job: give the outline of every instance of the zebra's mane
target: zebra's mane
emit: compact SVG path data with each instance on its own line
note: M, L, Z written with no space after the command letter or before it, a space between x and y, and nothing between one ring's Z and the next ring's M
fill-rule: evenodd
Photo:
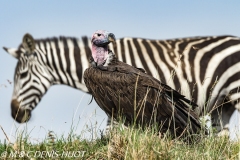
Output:
M38 39L34 39L35 41L36 46L40 46L41 44L46 45L46 43L53 43L58 44L58 42L62 42L63 44L67 44L67 40L68 42L69 40L73 42L74 46L74 47L79 45L77 44L80 42L82 42L84 46L88 46L89 44L89 42L90 38L86 36L82 36L81 39L74 37L70 37L60 36L58 37L44 38ZM22 50L20 49L23 49L23 47L21 43L18 48L18 49Z

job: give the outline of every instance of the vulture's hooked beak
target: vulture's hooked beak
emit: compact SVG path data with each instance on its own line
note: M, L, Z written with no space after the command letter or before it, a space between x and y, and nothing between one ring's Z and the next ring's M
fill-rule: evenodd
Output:
M108 35L108 39L109 43L111 42L115 42L116 38L115 40L115 35L113 33L109 33Z

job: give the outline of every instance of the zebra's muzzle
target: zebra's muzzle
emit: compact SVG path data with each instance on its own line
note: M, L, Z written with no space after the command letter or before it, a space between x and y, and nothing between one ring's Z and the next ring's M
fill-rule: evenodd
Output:
M11 112L12 116L17 122L22 123L26 122L30 119L31 115L31 110L27 109L24 109L20 107L20 103L15 99L13 99L11 103Z

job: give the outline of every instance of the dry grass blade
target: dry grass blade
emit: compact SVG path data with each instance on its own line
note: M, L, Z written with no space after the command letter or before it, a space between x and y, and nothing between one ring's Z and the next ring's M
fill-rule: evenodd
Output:
M9 144L11 144L10 140L4 130L0 124L0 127L4 134Z

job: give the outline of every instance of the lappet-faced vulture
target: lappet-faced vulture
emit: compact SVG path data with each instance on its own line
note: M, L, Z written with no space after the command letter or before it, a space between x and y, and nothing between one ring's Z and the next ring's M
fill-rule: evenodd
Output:
M159 131L162 133L166 133L168 129L173 137L174 137L186 134L193 134L198 132L201 128L198 116L194 113L192 109L198 106L176 91L153 77L145 73L144 70L129 65L118 60L113 52L108 49L108 44L116 39L113 34L103 30L97 30L92 36L91 42L92 44L92 57L91 62L92 66L84 71L84 81L89 91L92 95L99 106L104 110L107 115L112 116L116 121L120 117L125 119L124 124L127 125L132 124L144 126L155 124L159 124Z

